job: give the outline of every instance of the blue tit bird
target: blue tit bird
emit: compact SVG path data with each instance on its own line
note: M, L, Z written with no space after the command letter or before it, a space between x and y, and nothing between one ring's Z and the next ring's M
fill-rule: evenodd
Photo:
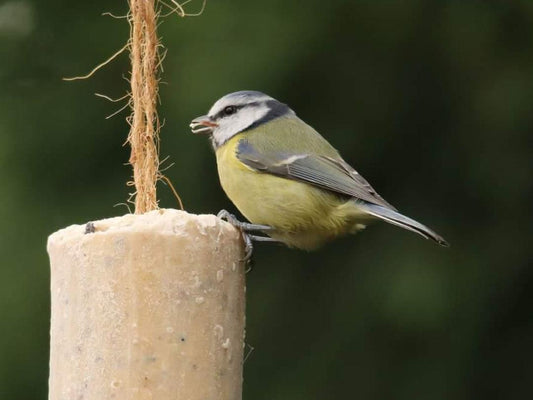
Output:
M209 135L216 154L218 172L221 185L226 194L238 209L251 223L236 225L247 230L258 230L268 236L251 235L251 239L282 242L290 247L308 250L312 250L338 237L359 231L374 220L381 220L416 233L441 245L448 246L447 242L435 232L422 224L401 214L378 194L366 180L342 158L338 151L314 129L303 121L286 105L263 93L256 91L239 91L225 96L216 101L207 114L193 120L190 125L193 133Z

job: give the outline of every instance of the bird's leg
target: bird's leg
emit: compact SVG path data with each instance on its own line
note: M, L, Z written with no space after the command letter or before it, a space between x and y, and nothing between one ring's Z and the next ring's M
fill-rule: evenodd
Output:
M263 236L255 235L248 234L248 236L253 240L251 241L269 242L281 243L281 242L273 238L267 236Z
M228 222L240 230L245 244L245 255L243 260L250 266L249 271L253 263L252 259L253 249L253 241L277 242L278 241L269 237L250 234L249 232L254 232L258 231L261 232L273 230L272 226L241 222L232 214L225 210L221 210L216 216Z
M259 231L266 231L274 229L267 225L253 224L239 221L234 215L223 209L217 215L217 217L223 219L242 231L248 232Z

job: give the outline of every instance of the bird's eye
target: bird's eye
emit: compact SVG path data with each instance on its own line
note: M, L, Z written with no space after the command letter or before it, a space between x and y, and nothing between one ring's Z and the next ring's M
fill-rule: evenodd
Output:
M228 106L224 108L224 115L227 116L234 114L237 111L237 107L235 106Z

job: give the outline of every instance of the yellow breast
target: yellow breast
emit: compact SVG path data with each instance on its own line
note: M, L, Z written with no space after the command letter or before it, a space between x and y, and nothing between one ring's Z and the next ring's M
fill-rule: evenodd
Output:
M216 151L218 172L222 188L230 199L240 211L250 222L272 226L276 230L270 236L284 242L289 246L307 249L312 249L335 237L362 228L355 223L361 216L353 202L330 193L308 184L275 176L267 173L258 172L246 166L237 159L235 151L239 141L243 136L237 135Z

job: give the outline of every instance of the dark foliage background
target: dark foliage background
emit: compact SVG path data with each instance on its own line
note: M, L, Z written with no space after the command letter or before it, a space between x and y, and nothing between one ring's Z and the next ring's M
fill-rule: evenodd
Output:
M206 140L189 134L188 122L206 111L217 98L231 91L257 88L287 103L342 151L343 155L396 207L440 231L453 245L447 250L383 223L310 254L267 244L256 246L256 268L248 277L247 341L255 349L245 364L245 399L529 399L533 374L532 253L533 1L372 1L312 0L308 1L210 1L202 18L166 18L159 29L168 50L161 89L162 155L175 165L166 171L180 192L189 213L213 213L222 208L233 209L219 187L213 155ZM124 114L104 120L120 106L92 96L95 91L119 98L127 88L128 57L124 55L87 81L67 83L61 77L82 74L123 46L128 34L127 22L100 16L103 11L125 14L127 1L0 0L0 399L45 399L47 395L49 306L49 269L45 247L47 235L67 225L123 214L127 209L113 206L128 199L128 150L122 146L128 132ZM160 186L161 207L177 207L168 187Z

